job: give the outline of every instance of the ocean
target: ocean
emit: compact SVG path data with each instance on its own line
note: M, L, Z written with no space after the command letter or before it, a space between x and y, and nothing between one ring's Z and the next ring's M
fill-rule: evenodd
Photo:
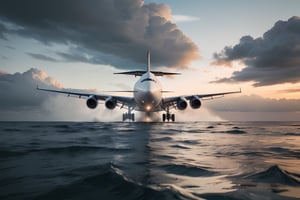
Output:
M114 199L126 200L171 199L187 200L191 199L226 200L251 199L255 200L300 199L300 122L204 122L148 123L138 122L134 123L104 122L0 122L0 199L7 200L34 199L40 200L49 199L85 199L97 200Z

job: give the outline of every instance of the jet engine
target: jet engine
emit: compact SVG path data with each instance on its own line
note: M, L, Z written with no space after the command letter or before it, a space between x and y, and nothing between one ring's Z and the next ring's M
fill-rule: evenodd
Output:
M187 102L185 98L182 97L178 99L177 102L177 108L180 110L185 110L187 107Z
M107 108L111 110L115 108L117 103L115 99L111 97L109 97L105 100L105 104L106 108Z
M98 102L95 96L91 95L93 96L90 96L87 100L86 105L87 103L88 108L93 109L95 109L97 107L98 103Z
M190 103L189 101L191 107L194 109L197 109L201 107L201 102L199 98L200 97L194 96L190 99Z

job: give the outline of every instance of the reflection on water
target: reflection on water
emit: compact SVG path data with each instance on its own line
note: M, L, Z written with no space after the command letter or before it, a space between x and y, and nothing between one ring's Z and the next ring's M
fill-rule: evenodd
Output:
M294 122L218 122L158 123L63 123L0 123L0 171L0 199L55 199L187 199L284 199L290 197L295 200L300 197L300 123Z

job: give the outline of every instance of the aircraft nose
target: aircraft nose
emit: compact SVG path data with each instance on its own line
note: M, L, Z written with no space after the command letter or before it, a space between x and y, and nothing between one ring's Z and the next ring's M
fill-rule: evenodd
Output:
M146 91L150 91L156 88L156 84L153 82L149 82L148 85L147 83L145 87Z
M150 92L145 92L143 95L144 99L143 97L142 103L145 105L147 104L151 104L155 103L155 96Z

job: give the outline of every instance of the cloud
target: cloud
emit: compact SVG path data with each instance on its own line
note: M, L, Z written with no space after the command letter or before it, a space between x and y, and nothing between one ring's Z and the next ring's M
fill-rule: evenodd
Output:
M264 98L260 96L256 95L252 95L248 96L244 95L243 96L233 97L228 97L216 100L210 101L206 101L202 104L209 109L209 111L218 116L226 120L241 121L298 121L300 116L300 99L276 99Z
M173 15L172 18L172 22L176 23L185 22L191 22L200 20L200 18L191 16L183 15Z
M276 99L264 98L260 96L256 95L254 95L248 96L244 95L242 96L229 98L225 98L208 102L208 108L209 108L215 111L230 112L300 112L300 99Z
M0 70L0 77L2 75L6 75L7 73L3 71Z
M280 90L277 92L282 93L299 93L300 92L300 88L290 88L288 89Z
M0 39L4 40L8 40L7 39L5 36L5 32L7 32L8 31L5 26L4 24L0 23Z
M225 65L229 65L234 61L239 61L246 65L246 67L240 71L235 71L231 77L220 79L214 82L220 83L225 82L244 82L253 81L255 87L286 83L296 83L300 82L300 17L292 17L287 21L278 21L270 30L265 33L262 38L257 38L255 39L250 36L245 36L241 38L239 44L232 47L226 46L222 52L214 54L215 64Z
M79 0L66 0L46 2L35 0L22 1L8 0L1 1L0 14L0 34L1 38L12 33L27 38L33 38L47 45L51 45L53 43L64 44L81 50L81 54L87 54L89 59L82 59L85 57L71 50L60 55L67 61L78 61L99 64L110 64L120 68L124 68L124 62L129 60L128 64L134 64L132 68L145 63L145 55L148 48L152 51L152 62L154 66L165 66L183 68L187 67L191 61L199 58L199 53L198 48L191 39L184 35L177 25L171 22L172 17L171 10L167 4L146 4L141 0L104 0L100 1L94 0L83 1ZM50 61L56 61L44 55L32 54L35 58ZM116 58L118 62L108 61L105 57ZM7 26L12 23L12 27Z
M0 55L3 60L7 60L8 58L8 57L1 55Z
M99 108L92 110L87 108L86 104L84 99L72 98L67 98L66 95L55 94L36 90L36 84L39 83L39 87L57 89L59 89L63 86L52 77L48 76L45 71L33 68L23 73L10 74L0 71L0 96L1 94L0 103L0 121L29 121L33 120L38 121L50 120L58 121L62 120L73 121L90 121L99 120L103 121L108 120L120 120L121 113L115 110L112 112L106 109L105 109L103 105L99 105ZM92 92L86 90L83 92Z
M55 62L59 62L60 61L56 59L48 56L46 56L42 54L30 53L29 52L26 54L34 58L45 61Z
M8 74L4 72L0 72L0 89L1 93L0 104L0 109L4 110L9 109L16 109L16 110L25 108L29 107L33 107L41 105L44 100L49 96L45 94L38 94L36 88L37 81L43 87L47 87L58 88L62 86L53 78L48 76L44 71L33 68L23 73Z

